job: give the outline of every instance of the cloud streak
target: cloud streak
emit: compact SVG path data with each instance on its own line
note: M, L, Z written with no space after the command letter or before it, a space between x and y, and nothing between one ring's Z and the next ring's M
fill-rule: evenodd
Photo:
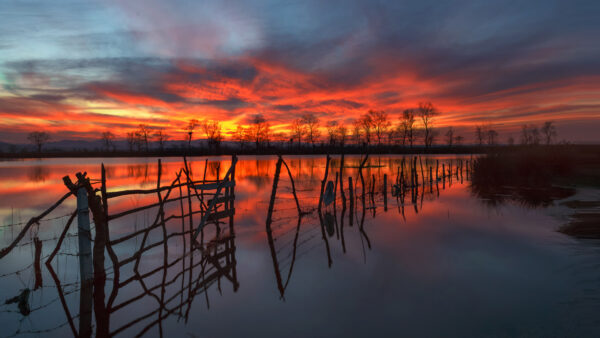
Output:
M71 128L99 133L102 128L110 128L122 133L140 123L166 128L174 137L183 135L182 127L189 118L209 118L221 120L228 132L252 114L261 113L282 131L295 118L307 112L315 113L324 123L330 120L349 121L370 109L384 109L396 120L401 111L429 99L443 112L437 123L440 128L451 124L466 131L477 123L495 123L510 132L518 130L521 123L537 123L550 119L570 125L563 137L577 141L600 141L593 132L573 133L576 125L600 125L600 47L594 43L600 24L594 18L600 7L594 1L563 1L515 3L466 1L403 3L395 1L292 2L250 1L199 2L187 1L166 2L154 1L108 1L93 5L70 2L62 16L67 24L51 29L39 58L15 45L15 41L39 36L34 29L10 30L11 34L0 37L0 46L9 52L0 57L0 123L1 141L22 141L27 130L43 128L59 133ZM6 1L2 5L17 14L10 20L19 20L26 10L21 3ZM41 3L37 20L47 25L43 10L54 13L54 8ZM77 32L72 23L79 23L82 29ZM0 24L1 29L8 29L10 23ZM54 51L63 48L59 58Z

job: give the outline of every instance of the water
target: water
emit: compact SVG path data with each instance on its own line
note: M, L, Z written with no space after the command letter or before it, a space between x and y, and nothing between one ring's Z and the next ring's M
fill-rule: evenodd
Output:
M203 243L204 253L197 249L190 254L189 228L189 219L170 218L163 230L160 226L149 232L144 242L144 230L157 219L158 208L137 212L109 222L111 241L139 230L140 235L112 246L119 262L133 256L144 245L160 244L144 252L136 266L135 259L119 268L120 285L114 292L115 269L108 253L105 262L107 279L104 298L81 286L79 274L77 223L75 219L49 268L44 263L53 250L76 204L73 196L27 233L18 246L0 261L0 302L19 295L25 288L32 289L26 300L30 313L24 317L17 303L0 305L0 336L68 336L90 327L94 333L107 322L108 332L118 336L159 335L203 337L259 336L441 336L471 337L492 336L598 336L600 326L596 314L599 309L598 264L599 253L597 243L578 241L554 231L564 222L559 205L531 208L520 202L490 203L489 197L473 194L466 170L456 176L459 161L470 158L457 156L423 156L423 173L418 162L417 174L426 176L426 185L420 186L414 204L409 190L403 201L387 192L387 209L382 192L383 175L387 173L389 185L396 180L403 156L372 157L363 172L367 192L363 209L358 156L347 156L343 182L347 199L349 175L356 187L354 210L343 209L338 189L335 205L323 207L322 225L317 208L326 159L321 156L285 156L296 185L301 210L307 213L299 220L287 171L282 167L269 234L266 223L277 157L240 157L235 172L234 217L221 219L219 234L214 224L209 224L198 238ZM3 248L12 242L29 218L38 215L68 191L61 178L84 170L91 179L100 179L100 162L106 165L108 191L157 187L157 159L49 159L0 162L0 243ZM123 196L109 200L109 215L158 201L156 194ZM231 162L229 157L208 158L207 179L223 178ZM178 159L164 159L161 185L169 185L184 164ZM452 178L429 182L428 166L435 172L436 160L453 168ZM37 236L42 242L41 287L35 289L35 250L32 241ZM165 209L165 217L188 211L188 200L171 202ZM189 163L194 180L204 176L204 158L191 158ZM81 299L96 299L93 313L80 313ZM329 180L339 171L339 157L333 157ZM164 268L165 247L160 243L164 235L170 236L166 244L168 269ZM113 311L105 310L112 296ZM404 172L408 172L410 159L406 157ZM192 223L198 225L201 215L196 214ZM171 197L179 196L179 189L173 189ZM193 208L199 208L199 200L192 200ZM209 244L217 235L221 242ZM373 181L375 195L369 195Z

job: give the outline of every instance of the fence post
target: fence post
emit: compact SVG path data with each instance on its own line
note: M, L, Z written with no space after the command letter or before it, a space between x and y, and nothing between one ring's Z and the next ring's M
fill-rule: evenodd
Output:
M80 304L79 337L91 337L91 328L92 312L93 270L91 244L91 237L88 200L87 192L84 186L79 186L77 190L77 209L78 231L79 256L81 284L80 299Z
M386 213L388 208L387 205L387 174L384 174L383 179L383 189L384 205L384 210Z

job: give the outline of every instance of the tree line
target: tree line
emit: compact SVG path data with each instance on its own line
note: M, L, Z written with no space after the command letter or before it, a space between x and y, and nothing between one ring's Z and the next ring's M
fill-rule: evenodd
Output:
M229 135L229 140L237 143L241 150L268 148L273 144L290 148L310 148L314 150L316 146L344 147L349 144L362 147L398 146L409 148L417 146L427 149L437 144L451 147L462 146L465 139L453 126L438 128L436 124L440 111L430 102L420 102L417 107L405 109L395 118L383 110L370 110L346 124L333 119L324 124L315 113L305 113L291 122L286 132L272 130L271 124L263 114L252 114L246 124L240 125ZM192 148L192 141L204 138L209 149L218 151L225 138L221 121L213 119L198 120L193 118L181 127L188 149ZM158 146L157 150L164 151L168 141L172 139L165 129L152 127L146 124L140 124L134 129L125 133L125 140L129 151L149 151L151 142ZM550 144L555 141L557 134L553 121L547 121L539 128L532 124L523 125L521 129L521 145ZM474 133L475 145L484 146L494 146L499 144L499 134L492 124L476 125ZM36 131L29 134L28 140L35 145L38 152L42 152L42 146L50 140L49 133ZM104 151L115 151L117 135L108 129L100 134ZM514 139L511 135L505 142L509 145L516 144Z

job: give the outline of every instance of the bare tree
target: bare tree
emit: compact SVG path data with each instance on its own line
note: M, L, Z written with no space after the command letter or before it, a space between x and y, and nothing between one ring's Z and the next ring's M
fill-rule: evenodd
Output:
M334 120L327 122L326 127L328 135L329 144L331 145L335 145L336 143L338 124L338 122Z
M159 144L159 147L161 152L164 151L164 146L167 140L168 141L170 137L168 134L166 134L163 128L159 128L154 134L154 138L155 137Z
M237 128L233 135L233 139L240 144L240 148L243 150L244 149L247 142L249 142L250 138L250 133L249 128L248 128L241 126L237 126Z
M371 126L376 137L377 137L378 145L381 145L381 142L391 124L388 120L388 114L384 111L369 110L367 114L369 118Z
M187 133L188 137L188 148L191 148L191 143L193 135L193 133L198 126L199 125L199 121L196 119L192 119L190 120L189 120L188 124L185 129Z
M262 114L258 113L253 115L251 119L251 137L253 141L254 141L256 145L256 149L260 148L261 143L268 142L269 132L270 126Z
M496 145L497 143L498 132L497 132L491 125L486 128L487 140L488 145Z
M103 143L104 147L106 151L110 151L111 147L114 150L115 147L114 144L115 135L110 131L106 131L101 134L101 139Z
M319 119L312 113L307 113L302 116L302 120L306 128L308 140L311 144L313 148L316 141L319 137L320 133L318 129L319 125Z
M41 153L43 145L49 141L50 140L50 136L48 133L44 132L35 131L28 134L27 138L33 145L37 147L38 154L39 153Z
M429 102L424 102L426 103L420 102L418 109L418 113L421 119L421 122L423 126L425 145L427 149L433 142L432 134L433 124L433 120L438 113L437 109Z
M476 139L478 142L479 146L482 146L486 135L485 126L481 125L477 125L476 127L475 136L476 134Z
M397 143L398 137L398 128L391 127L390 129L389 127L386 133L388 146L389 145L391 145Z
M458 147L459 146L463 143L464 139L464 137L460 135L456 135L458 136L455 136L455 143Z
M445 134L446 140L448 147L452 147L453 143L455 139L454 134L454 130L452 126L450 126Z
M342 124L340 124L337 129L337 136L339 143L343 148L345 144L348 137L348 129Z
M352 134L355 144L358 145L361 143L361 138L362 138L361 134L361 130L362 128L360 119L355 119L353 122L353 134Z
M130 152L134 150L133 149L137 142L137 139L136 132L132 131L133 132L127 132L127 137L126 137Z
M149 140L151 136L151 132L147 124L140 124L137 129L136 134L139 140L139 142L145 146L145 150L148 151L149 147L148 146Z
M305 127L301 118L297 118L292 121L291 131L292 133L292 138L297 142L298 146L300 145L306 133L306 131Z
M540 133L538 128L534 125L523 125L522 128L521 140L521 144L526 145L536 145L540 143Z
M412 149L414 142L414 135L415 113L415 109L404 109L401 122L403 145L406 145L407 141Z
M545 142L546 145L550 145L556 137L557 136L557 132L555 127L553 121L546 121L543 125L541 129Z
M361 128L363 132L364 138L364 142L368 145L372 144L371 143L372 134L373 122L370 115L367 113L362 116L359 120Z
M425 144L427 148L431 147L435 142L435 141L437 138L439 133L438 131L433 129L429 129L429 131L424 139L426 143Z
M521 144L524 145L530 145L531 143L530 135L529 132L529 128L527 124L523 124L521 128Z
M221 123L216 120L203 120L201 124L205 134L208 141L209 148L213 148L213 147L218 149L222 140Z
M533 125L530 128L530 132L532 144L535 145L539 145L541 140L539 128Z

